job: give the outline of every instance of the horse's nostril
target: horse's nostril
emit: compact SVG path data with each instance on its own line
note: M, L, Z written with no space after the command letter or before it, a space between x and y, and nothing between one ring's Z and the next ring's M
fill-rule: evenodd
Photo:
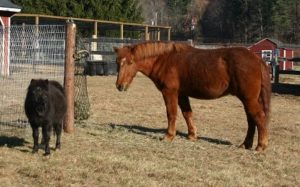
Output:
M124 86L122 85L117 85L117 88L119 91L123 91L124 90Z

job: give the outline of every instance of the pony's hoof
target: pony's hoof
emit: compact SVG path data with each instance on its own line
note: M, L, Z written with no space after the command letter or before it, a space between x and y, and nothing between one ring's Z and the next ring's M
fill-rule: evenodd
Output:
M46 152L42 155L45 156L50 156L50 152Z
M61 149L61 145L56 145L55 150L60 150Z
M247 149L251 149L252 148L252 144L247 143L243 143L238 147L240 148Z

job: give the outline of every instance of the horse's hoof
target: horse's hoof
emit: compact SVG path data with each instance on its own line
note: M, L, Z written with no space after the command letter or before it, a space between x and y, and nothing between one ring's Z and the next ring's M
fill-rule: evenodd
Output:
M195 141L199 138L195 135L188 135L188 139L192 141Z
M265 145L258 145L255 150L258 152L261 152L265 150L267 146Z
M33 154L38 152L38 149L33 149L32 152Z
M163 140L168 142L172 142L175 136L173 135L166 134L163 139Z

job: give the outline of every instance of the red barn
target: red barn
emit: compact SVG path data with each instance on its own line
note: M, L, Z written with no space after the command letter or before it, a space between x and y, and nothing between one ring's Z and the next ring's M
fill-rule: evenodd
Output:
M21 11L20 7L19 7L8 0L1 0L0 3L0 29L1 27L0 34L0 65L1 75L6 76L10 75L9 74L9 63L10 61L9 56L10 50L9 52L10 46L10 32L5 29L5 28L10 27L10 17L16 13Z
M292 70L293 68L293 62L288 60L294 57L294 53L293 49L284 46L280 41L272 39L266 38L265 38L249 47L247 48L251 51L255 53L266 61L271 62L276 56L279 57L279 66L280 70Z

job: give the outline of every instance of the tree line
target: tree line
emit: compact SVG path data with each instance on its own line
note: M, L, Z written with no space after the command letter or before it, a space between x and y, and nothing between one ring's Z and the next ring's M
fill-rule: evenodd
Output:
M251 43L267 37L275 38L287 43L300 43L300 0L202 0L13 0L11 1L21 6L24 13L33 13L97 19L116 21L125 21L141 23L164 25L168 25L172 26L172 38L180 40L193 39L200 42L234 42Z
M228 41L249 43L267 37L275 38L288 43L300 43L300 24L299 20L300 16L300 0L232 0L230 1L222 0L211 2L207 7L206 11L203 15L200 25L201 25L201 35L208 40L211 38L221 38Z

